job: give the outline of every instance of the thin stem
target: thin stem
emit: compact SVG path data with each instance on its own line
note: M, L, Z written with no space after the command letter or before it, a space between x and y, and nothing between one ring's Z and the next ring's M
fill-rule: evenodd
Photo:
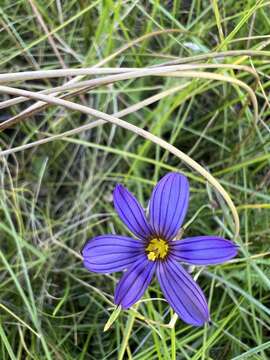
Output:
M128 341L134 324L135 318L135 314L130 312L129 314L127 323L124 331L124 335L120 348L118 356L118 360L122 360L124 356L126 349L128 345Z

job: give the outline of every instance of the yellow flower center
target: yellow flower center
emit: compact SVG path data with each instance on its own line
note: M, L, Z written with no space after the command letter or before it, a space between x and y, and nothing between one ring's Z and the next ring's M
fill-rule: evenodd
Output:
M146 248L147 256L149 260L154 261L157 259L164 259L168 253L169 247L166 241L162 239L156 238L155 238L151 240Z

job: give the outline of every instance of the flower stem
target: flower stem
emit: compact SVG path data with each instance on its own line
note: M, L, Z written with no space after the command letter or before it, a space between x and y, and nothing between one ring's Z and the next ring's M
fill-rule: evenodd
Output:
M130 312L129 315L127 323L125 327L124 333L124 337L121 344L118 356L118 360L122 360L124 356L126 349L128 345L129 336L130 336L133 325L135 320L135 316L133 312Z
M171 360L176 360L176 350L175 333L175 327L174 325L171 329ZM173 316L173 312L171 309L171 316Z

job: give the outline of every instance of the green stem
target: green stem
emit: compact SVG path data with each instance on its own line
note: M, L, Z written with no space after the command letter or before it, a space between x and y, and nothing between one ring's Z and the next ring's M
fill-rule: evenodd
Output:
M171 330L171 360L176 360L176 350L175 333L175 326L173 326ZM171 311L171 316L173 316L173 311Z
M122 360L124 356L126 349L128 345L129 336L130 336L133 325L135 320L135 316L134 313L130 313L128 319L124 332L124 337L122 342L121 345L118 357L118 360Z

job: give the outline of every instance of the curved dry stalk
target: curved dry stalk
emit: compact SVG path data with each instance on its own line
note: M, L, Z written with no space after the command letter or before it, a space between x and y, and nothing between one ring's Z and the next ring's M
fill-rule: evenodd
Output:
M0 92L8 93L17 96L23 96L61 106L72 110L81 112L94 117L100 118L110 123L114 124L132 132L160 146L174 155L184 162L204 177L222 196L232 212L235 224L235 237L238 237L240 225L238 214L234 204L227 192L217 180L205 169L199 164L183 152L178 149L164 140L152 134L147 131L125 121L97 110L75 103L50 96L36 93L28 91L4 86L0 86Z
M4 73L0 74L0 84L5 83L30 80L35 80L53 78L65 77L69 76L88 75L102 75L123 73L134 70L140 70L140 68L130 68L126 67L120 68L103 68L87 67L85 68L68 68L62 69L44 70L30 71L10 73ZM71 82L70 80L65 84L70 84Z
M224 64L191 64L189 65L180 65L158 68L146 68L124 73L120 73L115 75L105 76L101 78L83 81L72 84L68 83L62 86L57 87L39 92L41 94L59 93L63 91L72 90L75 88L91 88L102 85L110 84L117 81L133 79L145 76L168 76L204 78L211 80L218 80L232 83L245 89L249 94L253 104L255 113L255 119L258 119L258 109L256 97L253 90L243 82L235 78L218 74L206 72L194 72L188 71L188 69L207 68L214 68L231 69L244 70L252 74L258 83L258 76L255 70L247 66ZM24 111L0 124L0 131L21 120L21 116L31 115L37 104L34 104ZM20 102L25 101L25 98L21 97L20 98L12 99L7 101L3 104L0 103L0 108ZM61 70L62 74L66 70ZM91 72L94 69L90 68ZM87 72L89 69L85 69Z
M94 74L95 69L91 68L87 68L83 69L67 69L68 71L62 69L49 71L40 71L26 72L30 75L23 73L10 73L17 76L11 78L11 81L23 80L23 74L26 74L24 80L35 79L41 79L44 74L44 78L53 77L65 77L77 73L78 70L85 75ZM39 94L52 94L55 92L59 93L70 90L81 88L90 89L99 85L110 84L119 80L120 79L108 77L98 78L99 79L81 81L73 84L67 83L61 86L56 87L40 91ZM255 69L244 65L218 64L191 64L187 65L183 65L168 67L168 71L171 67L171 71L183 71L195 69L211 68L218 69L242 70L247 72L254 76L256 82L255 87L259 81L259 77ZM97 74L117 74L139 72L143 72L147 70L153 71L154 68L104 68L102 69L98 69ZM0 109L2 109L28 100L28 98L20 97L0 102ZM156 72L148 75L159 76L163 75L158 71ZM9 76L6 74L0 74L0 85L1 83L1 75ZM143 74L141 75L145 76L147 75ZM12 121L12 118L8 120ZM5 126L4 123L1 124ZM160 68L156 69L160 70ZM23 111L29 110L27 109Z
M170 62L164 63L157 66L160 66L175 64L180 64L207 59L234 56L270 56L270 51L254 50L233 50L231 51L219 52L215 52L211 53L198 55L184 58L176 59ZM120 48L112 54L95 65L94 68L102 66L117 56L138 43L152 37L157 36L162 34L173 33L181 33L186 31L179 29L166 29L152 32L144 35L128 43ZM38 102L16 116L11 119L11 125L32 115L45 107L44 103ZM66 83L69 84L74 83L80 79L80 75ZM71 96L80 94L81 92L77 90L74 94L63 96L66 98ZM259 48L261 49L267 45L264 45ZM4 127L0 127L0 130L6 128Z
M152 71L155 69L159 72L161 68L169 71L180 70L189 70L201 68L212 68L217 69L219 68L224 69L243 70L250 73L255 77L258 78L256 71L252 68L248 66L244 65L226 64L175 64L177 65L163 66L157 66L141 68L129 68L125 67L121 68L96 68L92 67L75 69L73 68L46 70L28 71L22 72L8 73L0 74L0 84L20 81L33 80L38 80L43 79L65 77L69 76L82 75L98 75L117 74L137 71L141 72L149 70ZM66 84L62 85L64 87L69 85L72 86L69 81ZM53 91L58 91L56 87Z

